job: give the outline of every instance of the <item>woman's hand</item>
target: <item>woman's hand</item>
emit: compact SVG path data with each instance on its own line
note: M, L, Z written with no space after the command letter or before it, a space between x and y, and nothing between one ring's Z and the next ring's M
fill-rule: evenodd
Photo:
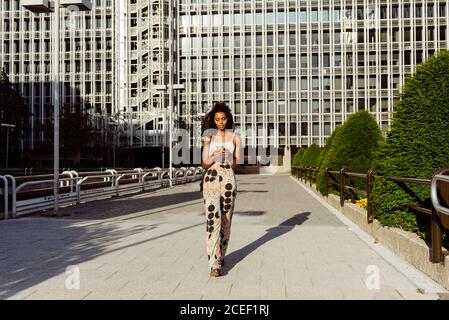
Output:
M221 162L222 158L222 150L220 149L218 149L213 153L212 158L213 162Z

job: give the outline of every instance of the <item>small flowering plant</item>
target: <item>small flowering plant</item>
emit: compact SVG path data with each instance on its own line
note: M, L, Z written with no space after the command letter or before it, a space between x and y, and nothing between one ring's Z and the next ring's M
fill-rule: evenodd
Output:
M366 208L367 206L367 198L363 198L361 199L360 199L356 201L356 205L360 207L361 208Z

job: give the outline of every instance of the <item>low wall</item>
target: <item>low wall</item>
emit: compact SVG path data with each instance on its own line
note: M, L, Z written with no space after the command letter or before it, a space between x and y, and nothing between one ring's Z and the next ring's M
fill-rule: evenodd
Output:
M355 223L380 243L401 257L416 268L447 289L449 289L449 252L443 248L443 252L444 258L442 263L434 263L430 262L430 251L429 247L424 240L414 233L402 230L402 229L383 226L376 220L371 223L367 223L367 211L350 202L345 202L344 207L340 207L340 199L338 196L331 194L326 197L322 196L316 189L315 184L312 187L306 186L320 197L338 210L345 216Z

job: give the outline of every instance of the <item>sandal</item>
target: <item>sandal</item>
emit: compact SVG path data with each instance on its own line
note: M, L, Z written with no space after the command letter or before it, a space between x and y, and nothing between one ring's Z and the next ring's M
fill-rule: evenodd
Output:
M211 269L210 276L214 277L218 277L221 276L221 269L215 268L217 269Z
M224 258L220 258L219 260L218 258L218 263L220 266L224 266Z

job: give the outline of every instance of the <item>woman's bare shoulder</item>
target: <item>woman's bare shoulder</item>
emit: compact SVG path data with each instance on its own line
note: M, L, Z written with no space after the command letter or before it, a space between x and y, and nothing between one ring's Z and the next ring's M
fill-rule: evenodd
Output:
M211 138L209 136L205 136L201 138L203 139L202 140L203 144L207 145L208 144L211 142Z

